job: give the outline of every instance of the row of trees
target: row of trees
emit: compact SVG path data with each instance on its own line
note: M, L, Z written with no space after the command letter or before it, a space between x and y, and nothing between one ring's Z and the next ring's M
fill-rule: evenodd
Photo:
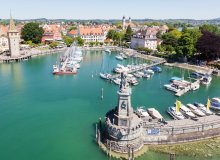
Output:
M162 35L158 35L162 40L162 44L158 46L158 51L163 52L171 53L174 54L179 57L192 58L196 56L203 59L213 59L219 56L220 56L220 30L217 26L209 25L206 24L198 28L188 29L186 28L188 27L183 27L182 31L180 31L176 29L171 29L169 32Z
M116 45L117 44L125 45L132 40L131 39L131 38L133 34L133 32L130 26L131 25L129 25L124 33L124 31L109 30L108 35L107 33L107 38L110 39L112 39Z

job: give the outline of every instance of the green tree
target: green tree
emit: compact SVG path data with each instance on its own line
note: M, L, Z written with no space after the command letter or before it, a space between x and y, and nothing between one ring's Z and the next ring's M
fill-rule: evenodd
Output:
M29 23L25 24L21 32L21 38L25 40L23 41L31 41L36 44L41 43L41 41L44 31L41 27L40 28L38 23L30 22L32 23Z
M178 44L176 48L176 53L181 56L184 57L191 57L193 55L194 47L193 39L191 37L189 33L184 33L178 41Z
M126 32L124 36L124 41L129 42L131 41L131 37L133 36L133 32L130 26L129 24L126 30Z
M84 44L84 40L80 37L79 36L75 38L76 41L79 46L83 46Z
M73 43L74 39L73 38L68 36L64 36L63 39L64 42L68 47Z
M203 25L198 28L203 32L207 31L217 35L220 35L220 28L219 30L218 26L214 25L206 24Z
M55 41L53 41L53 42L49 44L50 48L56 48L57 47L59 43Z

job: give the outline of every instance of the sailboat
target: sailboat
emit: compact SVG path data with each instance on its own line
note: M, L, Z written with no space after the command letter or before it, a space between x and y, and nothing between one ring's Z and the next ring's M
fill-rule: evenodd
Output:
M99 77L106 80L110 80L112 76L111 74L104 72L103 73L104 67L104 58L102 58L102 70L99 75L101 76Z

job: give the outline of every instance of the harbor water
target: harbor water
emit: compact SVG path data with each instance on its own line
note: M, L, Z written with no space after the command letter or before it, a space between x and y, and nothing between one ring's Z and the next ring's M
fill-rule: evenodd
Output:
M137 58L133 58L123 61L119 61L115 59L115 54L110 54L99 51L87 51L84 55L84 59L77 75L68 75L56 76L52 75L52 67L59 58L59 54L36 57L29 61L25 61L21 63L0 64L0 159L5 160L82 160L90 159L91 160L103 160L109 158L99 148L95 141L95 124L100 117L104 120L105 113L116 106L117 102L117 92L118 86L112 83L100 79L99 74L100 71L110 72L117 63L125 64L138 63L145 63L146 61ZM171 119L166 112L167 108L175 102L177 98L173 93L164 89L163 85L169 83L169 79L173 76L184 76L186 79L189 75L189 71L183 69L161 66L163 70L162 73L156 74L150 79L139 79L139 85L132 87L132 106L135 108L142 106L153 107L159 110L166 119ZM199 90L189 93L179 98L184 103L188 103L199 102L206 103L208 97L220 96L220 79L214 76L210 86L201 86ZM151 152L138 159L150 159L154 160L161 159L169 159L169 155ZM186 159L190 160L194 158L180 156L176 159ZM103 87L103 99L101 99L101 91Z

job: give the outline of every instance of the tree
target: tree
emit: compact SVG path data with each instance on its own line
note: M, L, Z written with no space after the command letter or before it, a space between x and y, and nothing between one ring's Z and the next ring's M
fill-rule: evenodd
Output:
M64 36L63 39L64 42L68 47L73 43L74 39L73 38L68 36Z
M198 28L203 32L207 31L217 35L220 35L220 28L219 30L218 26L214 25L206 24L203 25Z
M51 42L49 46L51 47L49 48L56 48L58 46L58 42L54 41L52 43Z
M124 35L123 32L118 32L114 30L109 30L107 34L107 38L112 39L113 40L115 44L122 40Z
M129 24L126 30L126 32L124 36L124 41L129 42L131 41L131 37L133 36L133 32L130 26Z
M41 41L44 31L41 27L40 28L38 23L30 22L32 23L29 23L25 24L21 32L21 38L25 40L23 41L31 41L36 44L41 43Z
M213 59L215 59L220 56L220 36L216 35L213 33L207 31L203 31L202 34L202 35L198 40L198 41L196 45L197 50L202 53L200 58L208 60Z
M177 54L183 57L191 57L193 55L194 47L193 40L190 35L189 33L184 33L178 41L178 46L177 44L176 50Z
M84 40L80 37L79 36L75 38L76 41L79 46L83 46L84 44Z

